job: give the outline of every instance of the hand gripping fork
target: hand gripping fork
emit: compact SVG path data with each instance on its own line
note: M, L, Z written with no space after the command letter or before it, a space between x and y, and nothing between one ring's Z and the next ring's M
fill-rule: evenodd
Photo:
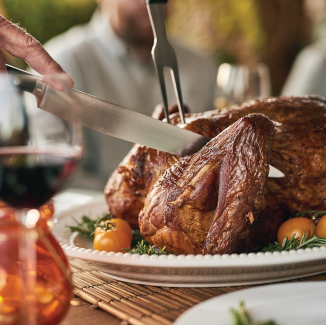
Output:
M168 108L168 103L165 83L164 74L164 68L166 67L170 68L175 93L182 124L185 123L185 117L180 83L179 78L177 59L175 52L168 40L165 25L165 8L168 0L146 0L147 7L154 35L154 44L152 50L152 55L155 65L160 85L167 122L170 123Z

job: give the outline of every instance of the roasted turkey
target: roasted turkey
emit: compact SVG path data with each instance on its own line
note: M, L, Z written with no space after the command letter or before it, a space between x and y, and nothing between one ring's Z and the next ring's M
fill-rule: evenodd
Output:
M160 247L166 246L167 251L177 254L217 254L255 251L275 239L277 228L287 215L310 209L326 210L326 100L316 97L277 97L264 100L257 100L219 110L215 110L197 114L187 114L187 129L213 139L196 154L182 158L142 146L136 145L109 179L105 189L105 194L111 216L125 218L134 228L139 226L142 234L149 242ZM267 178L269 163L285 173L286 177L278 179ZM171 119L172 124L179 124L179 115L175 114Z

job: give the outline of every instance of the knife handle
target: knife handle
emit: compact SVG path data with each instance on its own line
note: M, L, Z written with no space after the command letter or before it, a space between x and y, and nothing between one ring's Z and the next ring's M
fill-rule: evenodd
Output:
M163 4L168 2L168 0L145 0L146 2L146 4Z
M23 74L33 76L33 74L25 71L25 70L20 69L16 67L6 64L4 65L6 66L8 73L10 73Z
M37 82L37 76L34 75L30 73L20 69L7 64L6 65L7 71L9 74L16 75L14 74L19 75L25 76L28 78L20 78L19 84L15 85L18 88L24 91L26 91L32 93L33 93L34 90Z

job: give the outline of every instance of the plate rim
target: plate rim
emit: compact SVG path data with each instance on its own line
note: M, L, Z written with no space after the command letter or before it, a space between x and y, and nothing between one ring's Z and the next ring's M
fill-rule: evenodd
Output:
M263 252L243 254L204 255L200 254L196 255L176 255L172 254L166 255L144 255L125 253L118 253L99 251L70 245L63 243L57 238L60 244L67 256L109 264L115 264L152 267L154 262L156 267L168 268L173 267L198 268L219 267L236 268L240 267L244 268L268 266L276 266L309 262L326 260L326 247L319 247L302 249L295 251L271 252ZM107 210L107 206L104 197L96 198L87 203L69 208L54 215L54 223L52 231L55 229L57 223L70 215L74 215L101 205Z
M246 293L250 292L251 293L261 294L268 295L268 291L271 289L280 291L290 287L289 292L292 292L293 287L302 287L301 289L304 293L307 287L309 288L316 287L320 288L320 282L322 282L325 287L326 281L322 281L309 281L295 282L282 283L266 284L242 289L222 294L218 296L213 297L200 303L195 305L184 312L175 319L174 324L177 325L182 325L186 324L190 317L198 310L204 309L207 311L209 304L215 303L217 307L215 307L219 312L223 312L225 308L223 305L223 301L229 302L227 301L233 299L238 296L238 301L241 301L240 297ZM250 298L248 304L248 300L244 301L247 307L250 305ZM218 305L219 301L223 310L218 309ZM230 305L229 308L234 307Z

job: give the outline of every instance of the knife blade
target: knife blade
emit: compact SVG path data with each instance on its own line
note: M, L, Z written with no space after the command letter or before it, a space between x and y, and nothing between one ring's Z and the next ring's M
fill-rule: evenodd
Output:
M78 122L82 125L100 132L128 141L144 145L159 150L180 156L188 155L196 152L206 144L210 139L201 135L161 121L140 113L106 101L74 89L69 93L56 90L46 83L39 77L11 66L7 65L8 72L25 74L27 78L20 81L20 89L33 93L37 99L38 107L71 123L75 122L74 117L68 110L76 107L78 111ZM72 102L74 107L70 107Z
M82 125L100 132L131 142L147 146L162 151L181 156L192 154L196 152L204 146L210 139L201 135L153 118L137 112L95 97L74 89L70 92L58 91L45 82L39 77L14 67L6 65L8 72L26 75L26 79L21 78L19 85L20 89L34 94L37 99L38 107L71 123L75 122L73 115L69 111L69 109L75 109L78 116L78 122ZM269 177L284 177L283 173L275 168L270 166Z

